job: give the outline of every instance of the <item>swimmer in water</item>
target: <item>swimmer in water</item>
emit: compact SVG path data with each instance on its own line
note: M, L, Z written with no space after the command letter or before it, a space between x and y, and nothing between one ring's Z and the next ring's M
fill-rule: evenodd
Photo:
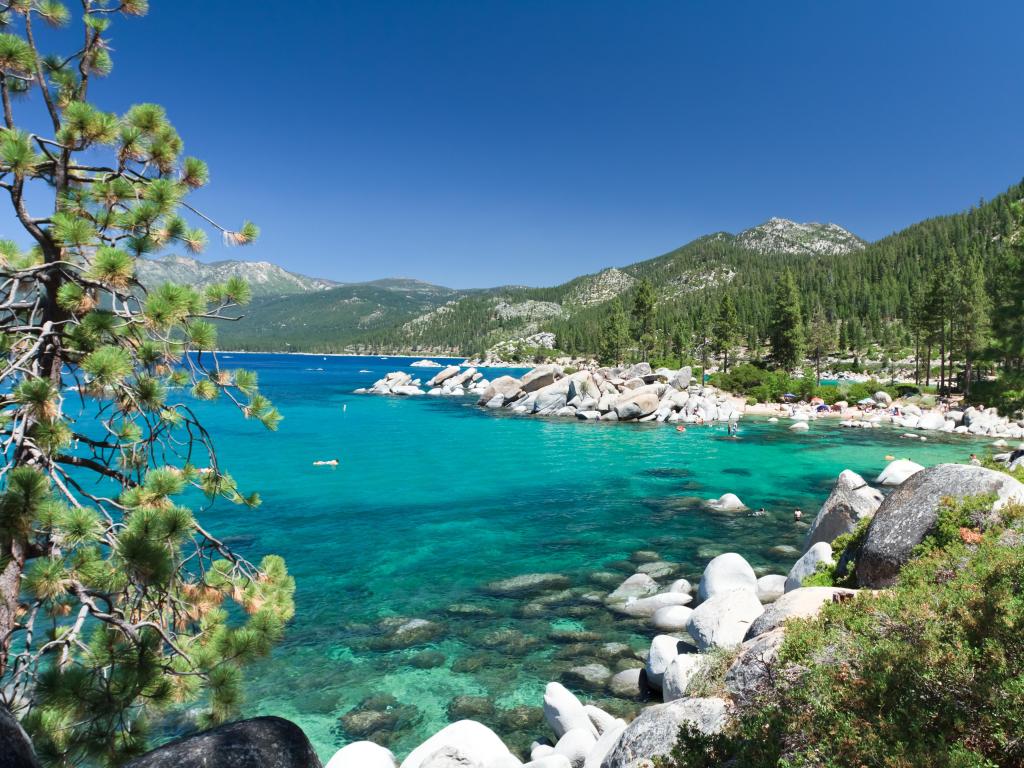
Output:
M794 521L798 521L802 519L802 511L798 508L794 510Z
M335 458L330 460L318 460L313 462L313 466L338 466L339 460Z

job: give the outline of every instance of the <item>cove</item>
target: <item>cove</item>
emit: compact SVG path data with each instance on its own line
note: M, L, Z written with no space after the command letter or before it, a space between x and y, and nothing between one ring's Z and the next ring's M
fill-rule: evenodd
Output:
M574 667L597 660L611 668L632 663L628 649L643 653L654 633L643 624L614 617L587 594L604 595L637 566L628 559L639 550L652 550L679 567L674 576L696 580L709 558L726 551L740 552L760 572L787 572L812 517L842 469L850 468L871 481L884 466L887 453L926 465L966 459L980 444L957 436L930 434L927 442L904 440L893 429L847 430L818 422L806 434L745 417L737 440L728 438L724 425L676 431L672 426L546 420L485 411L468 399L382 397L350 394L395 369L428 379L433 370L407 367L415 359L226 354L221 364L256 369L263 389L286 416L277 433L267 433L222 402L196 408L217 440L218 456L244 492L259 491L264 504L253 511L218 502L199 518L251 560L271 552L284 556L297 582L296 617L272 657L251 669L244 713L288 716L303 727L325 760L346 742L377 733L400 755L449 722L449 703L458 696L473 696L460 705L482 709L475 717L495 728L514 749L533 738L544 684ZM508 598L485 589L489 582L535 572L560 574L568 580L565 588ZM380 639L408 618L431 622L422 643L410 648L388 648ZM767 509L765 517L711 512L700 502L734 492L750 507ZM637 705L591 691L611 711L629 712ZM339 467L313 467L313 460L339 458ZM804 525L791 518L796 506L806 511ZM506 371L484 369L489 379Z

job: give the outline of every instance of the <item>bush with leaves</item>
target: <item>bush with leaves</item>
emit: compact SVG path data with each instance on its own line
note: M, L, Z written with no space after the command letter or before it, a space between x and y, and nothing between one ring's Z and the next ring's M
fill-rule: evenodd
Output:
M923 765L954 768L1016 768L1024 764L1024 584L1023 508L1008 507L997 524L978 529L979 510L991 508L977 499L947 505L934 535L904 568L892 589L825 606L818 618L787 621L785 638L770 683L749 700L742 701L726 733L712 738L684 731L670 758L660 762L663 768L733 764L753 768L804 766L831 768L866 765L899 768Z
M254 373L222 368L216 356L215 319L225 319L251 295L244 282L232 279L204 291L168 283L147 293L134 277L136 258L177 245L195 253L208 241L204 227L218 229L228 246L253 242L257 227L247 223L235 231L222 228L187 202L188 193L208 183L205 163L183 155L183 143L161 106L143 103L118 116L88 102L90 82L111 72L109 28L116 18L146 13L145 0L82 0L83 43L76 53L44 55L45 27L71 24L72 12L55 0L19 0L0 4L0 90L4 115L0 135L0 185L31 247L0 241L0 441L5 459L0 475L0 705L10 708L31 734L41 757L52 765L117 764L146 748L147 723L168 707L202 701L207 724L222 721L238 712L242 666L272 649L292 615L294 585L280 557L249 563L213 536L179 500L189 490L253 507L259 496L242 494L218 462L211 438L190 407L190 400L226 399L246 417L274 430L281 416L261 393ZM16 96L43 106L44 128L15 123ZM49 198L49 210L29 210Z

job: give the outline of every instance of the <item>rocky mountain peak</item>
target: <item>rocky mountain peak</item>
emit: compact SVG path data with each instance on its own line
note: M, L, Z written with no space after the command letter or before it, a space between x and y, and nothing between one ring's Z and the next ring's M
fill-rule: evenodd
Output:
M816 255L841 255L861 250L867 245L863 240L837 224L812 222L808 223L799 223L785 218L773 217L762 224L742 232L736 238L737 244L760 253L782 253Z

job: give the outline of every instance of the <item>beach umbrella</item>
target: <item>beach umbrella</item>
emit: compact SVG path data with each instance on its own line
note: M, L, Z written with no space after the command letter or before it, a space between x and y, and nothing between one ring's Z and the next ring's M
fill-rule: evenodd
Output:
M828 411L830 410L829 406L824 404L825 403L820 403L816 408L817 413L818 412Z
M875 401L872 398L868 397L858 401L858 405L875 405Z
M797 397L798 396L792 393L786 393L782 396L786 399L796 399Z

